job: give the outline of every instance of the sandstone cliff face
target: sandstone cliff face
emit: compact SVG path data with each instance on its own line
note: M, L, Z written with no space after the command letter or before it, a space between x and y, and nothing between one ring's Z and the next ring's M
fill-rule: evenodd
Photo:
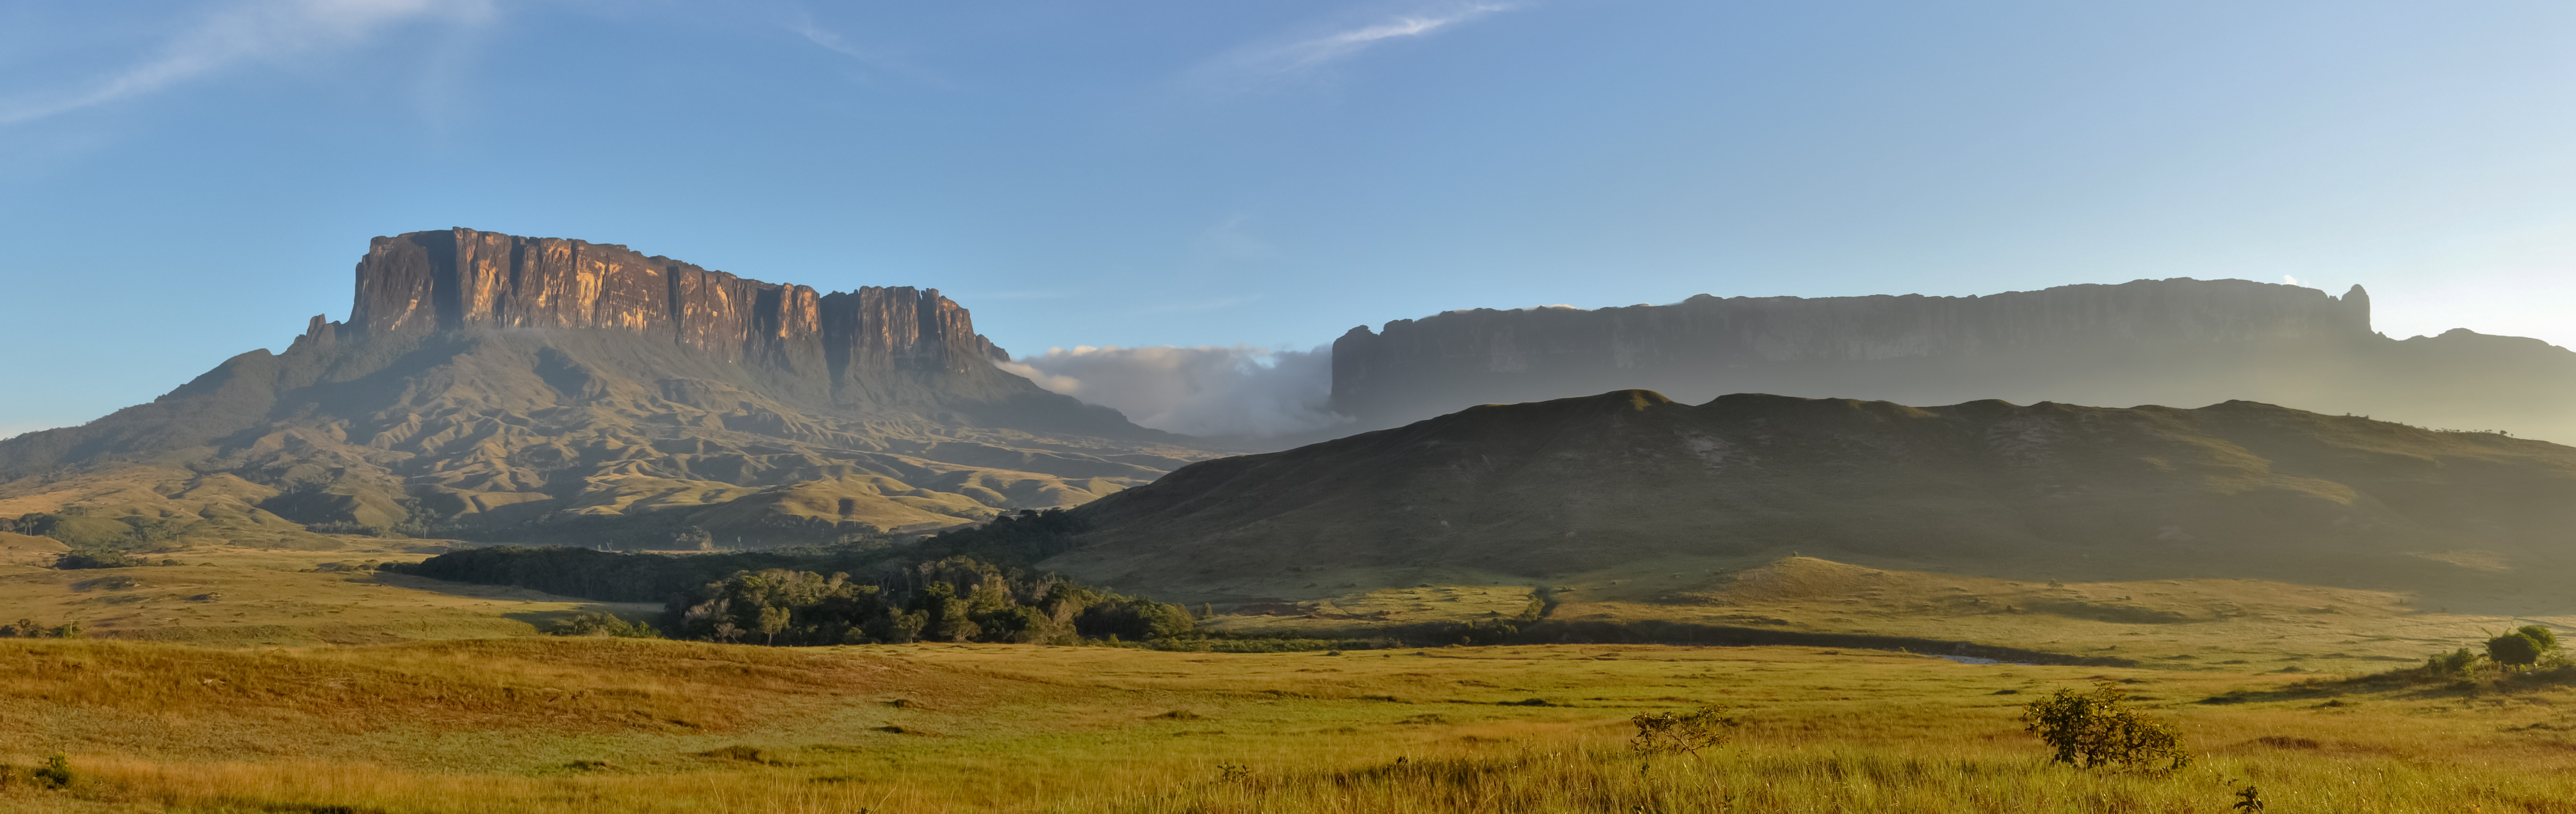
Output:
M847 376L851 368L964 371L1008 356L974 331L967 310L930 289L871 287L825 295L808 286L765 283L659 256L648 257L623 246L553 238L529 238L459 228L375 238L356 269L356 295L347 327L360 335L423 334L467 328L606 330L662 339L730 362L823 368Z
M2471 333L2401 342L2372 333L2368 294L2357 286L2340 298L2302 287L2233 280L2169 279L1968 297L1887 296L1827 298L1697 296L1675 305L1598 309L1471 310L1353 329L1334 344L1333 407L1369 426L1390 426L1480 403L1534 401L1630 387L1651 388L1694 402L1733 392L1882 399L1941 405L1977 399L2192 406L2246 398L2329 412L2356 412L2439 426L2517 431L2576 440L2576 355L2538 343L2507 348ZM2557 382L2532 394L2527 381Z

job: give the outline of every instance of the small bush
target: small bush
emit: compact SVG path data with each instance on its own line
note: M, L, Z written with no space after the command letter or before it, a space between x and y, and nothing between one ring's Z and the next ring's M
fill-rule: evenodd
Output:
M2261 799L2258 787L2250 783L2235 792L2236 801L2230 806L2230 810L2242 814L2261 814L2266 808L2266 801Z
M2486 644L2488 658L2509 668L2525 668L2537 663L2540 657L2548 651L2538 640L2520 631L2516 631L2492 638Z
M1702 749L1723 745L1732 738L1731 729L1739 724L1729 706L1712 704L1702 706L1688 712L1642 713L1630 719L1639 731L1630 742L1631 748L1642 753L1695 753Z
M2428 658L2424 668L2427 673L2437 677L2451 676L2456 677L2465 677L2474 673L2479 660L2485 657L2464 647L2447 654L2437 654Z
M2090 694L2062 688L2049 698L2028 704L2022 716L2027 731L2034 733L2053 749L2052 761L2088 769L2108 765L2151 771L2171 771L2188 767L2192 758L2172 727L2127 706L2125 690L2115 682L2103 681Z
M2544 651L2553 651L2559 649L2560 645L2553 631L2545 626L2539 625L2527 625L2517 629L2516 632L2537 642Z
M40 787L55 789L63 788L71 784L75 777L75 772L70 768L67 755L58 753L49 757L43 767L33 771L29 774Z

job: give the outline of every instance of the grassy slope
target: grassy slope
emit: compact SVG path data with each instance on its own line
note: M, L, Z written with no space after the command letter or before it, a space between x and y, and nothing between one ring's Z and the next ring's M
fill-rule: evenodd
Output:
M167 396L78 428L33 433L0 445L0 513L9 516L79 506L104 519L133 514L199 523L194 536L243 541L310 542L301 525L257 508L291 482L327 484L326 495L274 509L304 523L339 521L388 527L408 517L400 498L419 498L437 515L511 525L542 516L671 511L726 538L753 541L781 521L863 522L889 530L920 531L964 524L1020 508L1074 505L1146 481L1206 452L1171 445L1181 438L1129 426L1105 408L1084 406L987 367L942 376L889 371L867 382L876 390L833 396L821 382L765 368L722 363L634 337L575 331L470 333L320 346L302 342L282 355L248 354Z
M2283 677L2145 670L1963 665L1922 656L1777 648L1539 646L1374 652L1231 655L1002 646L914 646L793 651L669 642L517 639L372 647L238 651L117 642L0 642L0 724L21 735L2 758L23 766L48 750L65 749L86 776L66 793L10 787L0 803L17 810L185 811L370 810L409 812L552 811L1482 811L2223 810L2231 779L2252 779L2280 811L2568 811L2576 793L2565 689L2479 694L2414 687L2300 690ZM2099 677L2127 678L2140 701L2179 723L2203 762L2169 779L2049 768L2012 716L2031 695ZM1619 750L1627 715L1711 701L1745 707L1739 743L1701 756L1642 760ZM2190 703L2247 688L2243 703Z
M234 646L358 644L531 634L542 624L573 613L607 611L638 618L659 612L659 605L602 603L504 587L463 585L362 570L336 570L376 562L417 561L426 557L403 540L394 545L366 538L336 538L337 549L325 552L273 550L207 545L150 557L176 559L184 565L60 571L50 568L52 553L0 550L0 620L32 618L49 625L78 621L91 636Z

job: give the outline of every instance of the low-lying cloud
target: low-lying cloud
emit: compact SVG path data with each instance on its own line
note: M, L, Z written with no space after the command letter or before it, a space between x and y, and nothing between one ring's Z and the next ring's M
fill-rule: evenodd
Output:
M1021 357L1000 367L1033 380L1047 390L1118 410L1137 425L1181 434L1207 436L1275 436L1321 429L1350 420L1329 411L1331 361L1329 349L1289 351L1241 345L1229 347L1208 346L1100 347L1050 348L1045 354Z

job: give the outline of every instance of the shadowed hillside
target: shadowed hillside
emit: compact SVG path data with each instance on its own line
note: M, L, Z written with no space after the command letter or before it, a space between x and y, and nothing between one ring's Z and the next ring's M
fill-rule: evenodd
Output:
M2441 432L2239 401L2195 409L2121 409L1982 401L1943 407L1737 394L1692 407L1640 389L1589 397L1473 408L1415 424L1274 453L1206 461L1076 511L1091 527L1082 547L1045 564L1086 579L1190 601L1304 600L1434 571L1462 583L1522 582L1674 561L1733 568L1796 551L1926 570L2090 580L2223 577L2501 594L2500 582L2539 585L2567 577L2576 514L2576 449L2493 434Z

